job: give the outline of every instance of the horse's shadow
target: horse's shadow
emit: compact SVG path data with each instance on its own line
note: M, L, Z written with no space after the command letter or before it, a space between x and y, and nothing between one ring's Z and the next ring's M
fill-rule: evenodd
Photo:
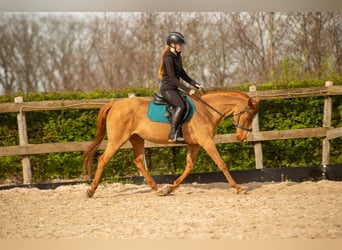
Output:
M136 194L138 194L153 193L154 191L149 187L140 187L140 185L138 185L134 187L124 188L121 190L113 190L113 192L116 192L111 195L111 197L121 197L128 196Z
M167 196L174 197L172 196L177 196L177 190L181 189L181 192L187 195L191 195L195 192L203 192L216 189L221 190L233 190L228 183L222 182L215 183L190 183L192 184L185 183L183 184L173 192ZM122 190L113 190L114 193L109 196L113 198L129 196L137 194L145 194L149 193L158 197L153 189L147 186L142 186L147 184L141 184L141 186L139 185L132 187L123 188ZM252 183L247 183L240 185L246 189L247 193L263 187L266 184L259 182L250 182ZM160 189L170 184L166 183L164 184L157 184ZM106 194L105 196L98 196L95 198L109 198Z
M222 182L219 182L215 183L203 183L205 184L199 183L187 184L183 184L183 186L187 185L192 187L196 189L207 190L219 189L220 190L228 190L232 189L229 185L228 183ZM247 192L248 195L248 191L249 192L263 187L264 184L260 182L253 182L249 183L241 184L240 186L244 188Z

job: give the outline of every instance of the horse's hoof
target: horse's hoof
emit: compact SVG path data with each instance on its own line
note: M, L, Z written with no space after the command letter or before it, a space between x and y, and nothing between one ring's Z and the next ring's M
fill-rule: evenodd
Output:
M247 189L242 187L238 187L236 190L236 194L247 194Z
M92 189L88 189L86 193L86 195L89 199L90 198L95 194L90 190Z
M159 196L166 196L170 194L171 192L171 188L170 186L166 186L166 187L161 188L156 191L156 194Z

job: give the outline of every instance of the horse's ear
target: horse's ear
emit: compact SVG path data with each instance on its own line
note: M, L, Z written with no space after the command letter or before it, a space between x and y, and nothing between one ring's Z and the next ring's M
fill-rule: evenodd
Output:
M248 100L248 106L251 107L253 106L253 100L254 99L250 98Z
M249 98L248 102L248 106L251 107L257 107L260 101L260 98L254 98L256 99Z
M258 97L254 99L254 104L257 105L259 104L260 100L260 98Z

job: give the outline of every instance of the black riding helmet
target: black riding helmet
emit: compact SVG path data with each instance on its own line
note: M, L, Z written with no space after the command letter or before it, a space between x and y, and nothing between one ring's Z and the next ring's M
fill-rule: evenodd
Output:
M170 32L167 37L166 42L169 47L172 44L170 43L181 44L186 44L185 38L184 38L183 34L182 34L178 32Z

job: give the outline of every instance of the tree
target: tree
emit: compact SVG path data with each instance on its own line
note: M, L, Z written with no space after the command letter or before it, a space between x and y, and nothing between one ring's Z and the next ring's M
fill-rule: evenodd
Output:
M193 78L206 86L219 87L242 83L259 83L268 81L286 83L296 80L320 79L325 80L341 79L342 71L342 14L338 12L327 13L323 12L314 13L310 12L287 13L275 12L245 12L233 13L213 12L201 13L171 12L141 13L93 13L89 14L73 13L0 13L0 93L65 91L91 91L97 89L114 90L131 86L136 87L157 88L159 82L157 75L160 56L165 44L166 35L172 31L181 31L189 42L183 53L184 66Z

